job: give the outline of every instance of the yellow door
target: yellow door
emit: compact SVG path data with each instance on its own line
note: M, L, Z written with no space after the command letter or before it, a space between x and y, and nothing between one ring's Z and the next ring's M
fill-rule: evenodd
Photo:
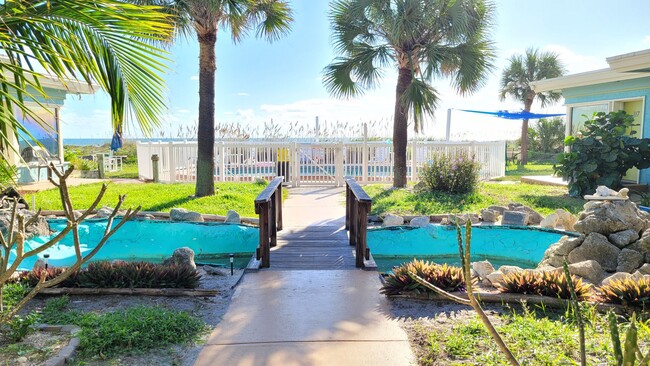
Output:
M626 102L623 104L623 108L626 113L634 116L635 120L635 126L633 126L628 130L626 134L635 137L640 138L642 137L643 123L643 115L642 111L643 105L643 101L641 100ZM639 179L639 170L636 168L631 168L627 172L623 178L623 180L629 182L638 183ZM632 130L636 132L635 134L632 134Z

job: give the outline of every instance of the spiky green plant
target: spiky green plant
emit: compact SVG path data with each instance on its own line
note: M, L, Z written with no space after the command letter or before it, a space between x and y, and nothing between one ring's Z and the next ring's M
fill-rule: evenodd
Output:
M564 272L552 272L542 272L540 278L540 282L539 286L540 290L539 294L545 296L554 297L562 299L571 299L570 285ZM576 293L578 299L583 300L589 297L592 293L591 286L583 282L581 278L575 276L571 276L571 281Z
M506 293L532 294L537 295L540 293L540 277L538 273L530 271L516 271L504 275L501 283L497 287L501 292Z
M601 286L600 291L607 301L628 306L644 307L650 299L650 279L644 277L639 279L627 278L612 281L605 285Z
M401 294L403 292L411 292L420 293L422 286L417 282L411 278L405 265L401 265L393 268L392 272L384 278L385 282L379 292L388 296L393 296Z
M650 362L650 352L643 354L639 346L637 335L638 331L637 326L646 327L645 323L636 321L636 314L633 313L628 327L626 333L625 341L622 347L618 327L616 316L612 311L608 315L610 333L613 347L613 351L616 362L616 366L648 365Z
M414 260L393 269L393 273L389 274L385 279L385 283L381 290L382 293L388 296L396 295L403 292L428 293L434 292L421 285L410 276L409 272L414 273L428 282L446 291L453 292L465 289L465 285L461 268L452 266L414 259Z

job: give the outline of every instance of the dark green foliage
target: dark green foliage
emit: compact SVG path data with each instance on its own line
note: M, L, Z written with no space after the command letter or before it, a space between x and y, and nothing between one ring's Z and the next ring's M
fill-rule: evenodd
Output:
M451 292L463 290L465 287L461 268L450 266L446 264L441 265L427 261L422 261L415 259L412 261L393 268L393 273L389 274L385 279L385 283L380 292L388 296L397 295L403 292L428 293L434 293L411 278L409 272L414 273L428 282L446 291Z
M5 310L9 309L16 305L25 295L27 295L30 289L29 287L18 282L13 283L6 283L3 288L3 295L2 299Z
M618 280L612 281L600 288L603 295L607 301L618 304L622 304L628 306L645 307L650 299L650 279L644 278L635 279L631 278L626 278Z
M26 315L17 315L7 322L6 324L9 330L8 330L7 334L10 340L14 342L19 342L33 330L32 326L37 323L40 319L38 314L33 312Z
M65 271L66 268L58 267L51 267L47 269L41 268L30 271L21 273L19 277L18 276L18 281L23 284L30 287L34 287L40 280L43 275L45 275L45 281L50 280L58 276ZM78 274L78 271L74 272L59 285L59 287L76 287L76 278Z
M188 266L163 265L146 262L115 262L100 261L89 264L87 268L75 272L58 287L106 288L196 288L199 284L200 276L196 270ZM39 281L41 270L23 273L20 279L32 287ZM65 270L60 268L49 268L48 273L48 279Z
M550 119L542 118L528 130L529 148L534 151L545 153L557 153L563 150L565 134L565 128L564 119L559 117L551 118Z
M512 293L531 294L547 296L564 299L571 299L568 281L564 273L550 272L518 271L503 276L503 283L499 287L500 291L506 293ZM572 280L578 299L586 299L591 293L591 287L583 282L579 277L572 276Z
M626 136L626 132L634 125L634 117L623 111L606 113L595 113L592 120L586 121L581 135L567 137L564 143L571 148L571 152L561 155L554 169L558 175L568 180L570 196L580 196L594 192L597 186L604 185L613 188L620 188L622 178L629 169L635 167L641 169L650 168L650 138L640 139L633 136Z
M465 153L449 154L443 153L441 154L435 154L430 161L425 164L420 173L420 182L424 185L424 189L428 191L434 191L458 194L464 194L473 192L478 188L479 180L480 164L476 161L474 156L471 156Z

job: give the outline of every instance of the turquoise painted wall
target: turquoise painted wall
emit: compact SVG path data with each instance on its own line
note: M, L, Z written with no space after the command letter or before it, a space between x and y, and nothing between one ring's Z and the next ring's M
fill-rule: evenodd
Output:
M636 98L645 97L643 129L642 136L646 138L650 137L650 77L613 82L599 84L587 86L563 89L562 93L565 99L565 103L569 105L573 104ZM640 183L650 184L650 169L645 169L640 172Z

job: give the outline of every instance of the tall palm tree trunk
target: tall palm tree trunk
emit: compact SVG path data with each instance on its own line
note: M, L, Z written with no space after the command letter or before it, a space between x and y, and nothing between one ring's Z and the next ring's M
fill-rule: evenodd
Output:
M528 155L528 130L529 120L525 118L522 122L521 141L521 164L526 166ZM531 99L527 99L524 104L524 111L530 112L532 106L533 100Z
M215 76L216 71L215 50L215 45L217 36L216 31L198 35L198 39L200 48L199 71L199 96L198 139L197 178L196 182L195 196L200 197L214 195L214 142L215 138L214 123L214 116Z
M399 68L398 75L398 79L396 89L396 96L394 118L393 143L394 157L394 171L393 186L400 188L405 187L407 182L407 164L406 153L408 138L408 107L402 102L402 98L405 92L412 82L412 71L408 68Z

